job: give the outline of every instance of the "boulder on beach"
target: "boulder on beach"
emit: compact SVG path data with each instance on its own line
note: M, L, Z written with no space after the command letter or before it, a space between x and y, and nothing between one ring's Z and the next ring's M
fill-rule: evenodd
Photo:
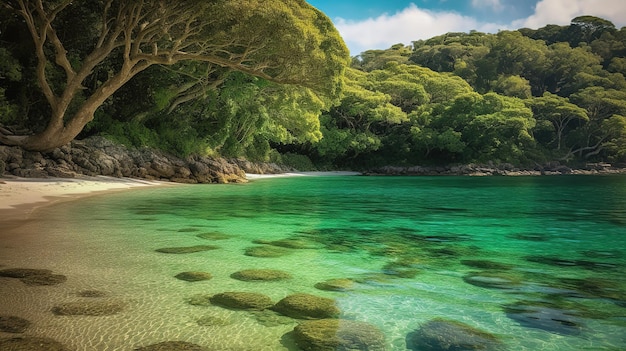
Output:
M408 334L406 338L406 348L413 351L436 351L447 350L470 351L474 350L489 351L499 351L503 349L503 345L494 335L460 322L442 319L434 319L424 324L418 329Z
M321 297L309 294L301 293L297 293L286 297L281 300L272 307L272 310L293 318L302 319L313 319L336 318L340 315L341 311L336 305L333 299Z
M267 296L259 293L247 292L224 292L211 296L209 299L212 304L223 307L241 310L262 310L271 307L273 304L272 300Z
M244 281L275 281L291 279L292 277L289 273L282 271L278 270L264 269L248 269L236 272L230 275L231 278Z
M322 319L303 322L294 328L293 335L296 343L302 350L313 351L357 350L380 351L386 350L385 338L383 333L376 327L364 322L336 319Z

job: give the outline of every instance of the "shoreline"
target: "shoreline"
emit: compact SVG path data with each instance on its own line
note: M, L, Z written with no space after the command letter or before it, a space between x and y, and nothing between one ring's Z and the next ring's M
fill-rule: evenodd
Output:
M26 220L39 208L49 206L62 201L73 201L85 197L119 191L147 187L180 185L176 183L130 178L120 178L104 176L82 176L74 178L34 178L12 177L0 177L0 228L13 227Z

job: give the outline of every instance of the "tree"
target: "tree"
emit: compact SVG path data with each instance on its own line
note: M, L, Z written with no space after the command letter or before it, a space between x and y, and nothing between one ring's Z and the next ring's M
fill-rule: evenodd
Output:
M37 62L36 66L37 80L49 107L50 118L45 128L33 135L10 135L0 131L0 143L20 146L29 150L46 151L68 143L93 119L95 111L114 93L134 76L153 65L171 65L187 61L206 63L208 75L217 71L238 71L282 84L297 84L315 91L329 105L336 98L341 86L341 74L349 62L348 50L328 18L303 0L278 1L246 0L221 0L211 1L189 0L173 1L151 0L99 0L88 3L68 0L8 0L6 6L21 16L32 38ZM62 24L72 23L68 14L80 7L88 8L95 20L91 27L85 28L76 48ZM91 87L87 82L95 82Z
M586 111L582 108L569 102L569 99L565 98L546 92L542 97L538 97L528 100L528 104L531 108L535 116L538 120L544 120L548 121L553 125L555 136L554 141L556 141L556 149L560 151L566 130L577 121L579 125L588 122L589 118Z

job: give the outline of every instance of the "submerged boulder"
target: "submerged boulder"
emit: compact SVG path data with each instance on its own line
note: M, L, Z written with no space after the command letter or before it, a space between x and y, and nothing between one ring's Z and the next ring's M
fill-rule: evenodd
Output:
M518 276L496 271L486 271L482 272L473 272L464 276L463 279L466 283L476 286L485 288L502 289L512 289L520 286L521 282L520 278Z
M576 316L576 312L556 308L552 306L545 306L538 302L521 301L517 303L506 305L503 308L507 316L511 319L517 322L523 327L538 329L561 335L577 335L581 333L583 325L580 319Z
M172 247L156 249L155 251L157 252L171 254L183 254L200 252L218 249L218 246L208 245L195 245L197 246L183 247Z
M62 344L51 338L37 337L15 337L17 338L0 339L0 350L13 351L69 351L69 349Z
M133 350L137 351L208 351L208 349L204 347L192 343L181 341L167 341L142 347L138 347Z
M232 238L232 236L231 235L220 232L208 232L204 233L198 234L195 236L202 239L211 240L224 240Z
M416 330L408 334L406 338L406 348L413 351L440 351L444 350L455 351L470 351L474 350L489 351L498 351L503 350L503 346L499 340L493 335L463 323L455 321L440 319L435 319L426 323Z
M0 332L17 333L22 333L29 327L31 323L27 320L16 316L6 315L0 315Z
M263 258L274 258L284 256L290 254L291 252L290 250L282 247L268 246L254 246L246 248L244 254L248 256Z
M104 300L90 300L86 301L77 301L65 303L53 307L52 312L57 315L73 315L96 316L114 315L120 312L125 308L126 304L120 301L112 300L114 301Z
M341 312L333 299L326 298L304 293L299 293L285 297L272 307L272 310L293 318L302 319L312 319L337 318Z
M376 327L364 322L336 319L322 319L318 320L305 321L294 328L293 332L293 336L297 345L302 349L308 351L334 351L339 350L343 351L352 350L385 351L386 347L384 334Z
M19 279L24 283L28 285L38 285L42 286L49 285L54 285L62 283L68 280L66 276L58 274L53 274L51 270L43 269L17 268L12 268L10 269L6 269L0 270L0 276L3 277L15 278Z
M271 307L273 304L272 300L267 296L259 293L247 292L224 292L211 296L209 299L212 304L228 308L244 310L262 310Z
M244 281L275 281L291 279L292 277L289 273L282 271L278 270L264 269L249 269L245 270L239 271L230 275L231 278Z
M212 275L210 273L206 272L193 271L190 271L186 272L182 272L176 275L175 274L175 278L186 281L190 282L194 282L208 280L212 279Z
M355 282L354 280L346 278L340 278L338 279L331 279L315 284L315 288L322 290L329 291L347 291L353 289Z

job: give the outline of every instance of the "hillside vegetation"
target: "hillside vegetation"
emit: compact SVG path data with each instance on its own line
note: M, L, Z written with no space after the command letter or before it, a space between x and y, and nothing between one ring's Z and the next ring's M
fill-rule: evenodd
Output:
M0 144L16 145L44 152L60 145L41 143L58 137L65 141L76 117L84 124L74 131L78 139L98 134L127 145L154 147L184 157L194 154L244 158L290 164L298 168L363 169L385 165L441 164L487 162L527 165L557 160L572 163L598 162L625 163L626 155L626 28L618 29L608 20L589 16L576 17L569 25L488 33L452 33L383 50L368 50L349 60L346 47L328 18L301 0L264 2L264 12L257 12L252 2L218 1L209 6L190 0L188 8L147 0L129 4L112 0L93 1L89 4L67 1L45 2L41 9L36 8L38 2L21 0L0 8ZM145 29L160 21L168 22L169 32L155 25L155 33ZM114 45L107 53L97 51L108 39ZM159 19L163 13L186 15ZM136 71L124 71L130 61ZM144 16L136 20L127 16L138 13ZM155 12L154 5L167 7ZM121 28L114 38L115 24Z

